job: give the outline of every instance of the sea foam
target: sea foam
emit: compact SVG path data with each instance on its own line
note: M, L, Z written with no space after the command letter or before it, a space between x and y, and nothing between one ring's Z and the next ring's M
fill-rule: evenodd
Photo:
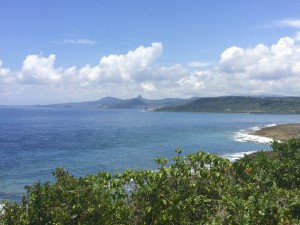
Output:
M257 126L255 126L245 130L240 130L234 134L233 138L235 141L242 142L252 142L262 144L270 144L273 140L272 138L264 137L256 135L253 134L253 132L260 130L264 128L269 127L275 126L278 124L269 124L261 127Z
M226 158L231 162L237 161L236 160L241 158L245 156L246 155L251 154L257 151L248 151L246 152L242 152L230 153L222 155L222 157Z

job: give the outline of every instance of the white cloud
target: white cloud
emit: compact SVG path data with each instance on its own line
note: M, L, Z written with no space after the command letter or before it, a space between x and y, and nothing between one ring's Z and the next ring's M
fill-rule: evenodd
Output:
M19 74L19 78L20 82L27 83L38 83L47 84L50 82L58 82L60 81L62 76L57 69L54 68L55 59L56 59L55 55L50 55L49 57L45 57L37 55L28 55L25 59L23 63L22 69Z
M298 31L295 35L295 40L300 42L300 31Z
M80 69L79 73L81 78L86 82L103 82L112 83L129 82L136 79L141 79L141 76L143 76L149 72L151 64L161 55L163 47L161 43L154 43L149 47L141 46L134 50L129 52L124 55L112 55L106 56L101 58L99 64L94 67L87 65Z
M158 68L154 73L152 77L152 79L154 79L158 81L168 80L169 81L175 81L189 75L190 74L189 70L180 64L174 64L174 65L166 67L163 66Z
M149 82L142 82L140 85L140 86L144 91L149 92L157 91L157 90L153 83Z
M5 68L3 67L3 63L0 59L0 84L7 84L14 83L14 78L12 73L10 69L9 68Z
M274 44L270 47L260 44L253 48L247 49L239 48L234 46L225 50L222 54L220 62L218 66L220 72L229 74L232 76L239 74L239 76L243 75L244 78L250 78L262 80L277 79L282 79L286 76L292 76L297 70L297 64L300 59L300 48L295 43L293 39L289 37L285 37L280 39L276 44Z
M300 20L296 19L286 19L279 21L279 25L280 25L296 28L300 28Z
M83 45L96 45L97 43L96 41L87 39L64 39L61 41L57 43L68 44Z
M0 101L15 100L32 102L35 97L36 103L51 102L62 102L92 100L109 95L124 98L129 98L141 93L144 97L151 98L205 96L215 96L235 94L251 94L274 93L286 95L300 95L300 47L292 37L283 37L271 46L259 44L251 48L244 48L237 46L233 46L224 50L217 65L212 68L200 69L195 72L191 72L188 67L181 64L176 64L169 66L158 66L156 62L162 54L163 48L162 43L154 43L147 47L141 46L124 54L116 55L110 55L102 57L97 65L86 65L82 67L56 68L55 63L56 58L54 54L46 57L40 55L30 55L25 57L21 71L12 71L4 66L0 60L0 85L5 85L5 91L0 94Z
M296 41L300 41L300 30L299 32L300 26L300 19L283 19L285 20L281 20L276 23L277 25L287 27L294 28L298 30L295 34L294 36L294 40Z
M195 68L206 67L210 65L211 65L211 63L200 61L194 61L187 63L187 66L190 67Z
M292 38L288 37L284 37L270 47L260 44L252 48L245 49L240 47L234 46L227 49L222 53L218 64L213 70L200 70L190 76L179 81L180 86L187 86L191 89L203 94L208 95L246 94L275 93L286 95L300 95L299 89L300 79L300 46L296 44Z

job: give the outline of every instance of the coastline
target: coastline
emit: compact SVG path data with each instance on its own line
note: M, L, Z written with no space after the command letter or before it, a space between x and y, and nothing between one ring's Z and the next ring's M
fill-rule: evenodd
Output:
M262 127L257 127L259 126L252 127L246 130L241 130L235 133L234 139L237 141L242 142L252 142L262 144L270 144L275 140L280 142L284 142L289 140L293 138L300 139L300 123L291 123L287 124L282 124L278 125L276 124L272 124L266 125ZM234 161L239 159L243 157L240 154L236 155L237 154L232 155L231 154L227 155L222 156L226 158L227 158L231 161ZM244 152L243 156L244 155L256 155L256 151L251 151L253 152ZM268 156L269 155L273 155L273 151L267 151Z
M272 126L265 127L261 129L253 131L249 134L253 135L267 138L271 138L272 140L285 141L286 141L293 138L300 138L300 123L293 123L289 124L285 124Z

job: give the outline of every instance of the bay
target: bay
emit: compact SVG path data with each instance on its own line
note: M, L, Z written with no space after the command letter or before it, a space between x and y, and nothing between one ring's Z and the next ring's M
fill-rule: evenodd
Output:
M183 156L201 150L208 151L221 156L232 158L257 150L270 150L269 144L262 144L242 141L237 139L237 132L256 126L260 127L271 124L280 124L296 122L300 122L300 115L236 114L198 113L181 113L159 112L136 110L80 109L66 108L9 107L0 107L0 199L20 200L21 196L25 193L24 186L39 181L53 180L51 173L56 167L63 167L76 176L83 176L89 173L96 174L100 169L114 174L129 169L149 169L154 170L158 168L152 159L156 157L166 157L170 162L175 154L175 149L179 147L183 149Z

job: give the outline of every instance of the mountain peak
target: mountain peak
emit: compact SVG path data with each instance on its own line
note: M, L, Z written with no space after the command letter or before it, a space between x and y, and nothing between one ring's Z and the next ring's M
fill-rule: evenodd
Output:
M137 98L137 99L141 100L145 99L139 94Z

